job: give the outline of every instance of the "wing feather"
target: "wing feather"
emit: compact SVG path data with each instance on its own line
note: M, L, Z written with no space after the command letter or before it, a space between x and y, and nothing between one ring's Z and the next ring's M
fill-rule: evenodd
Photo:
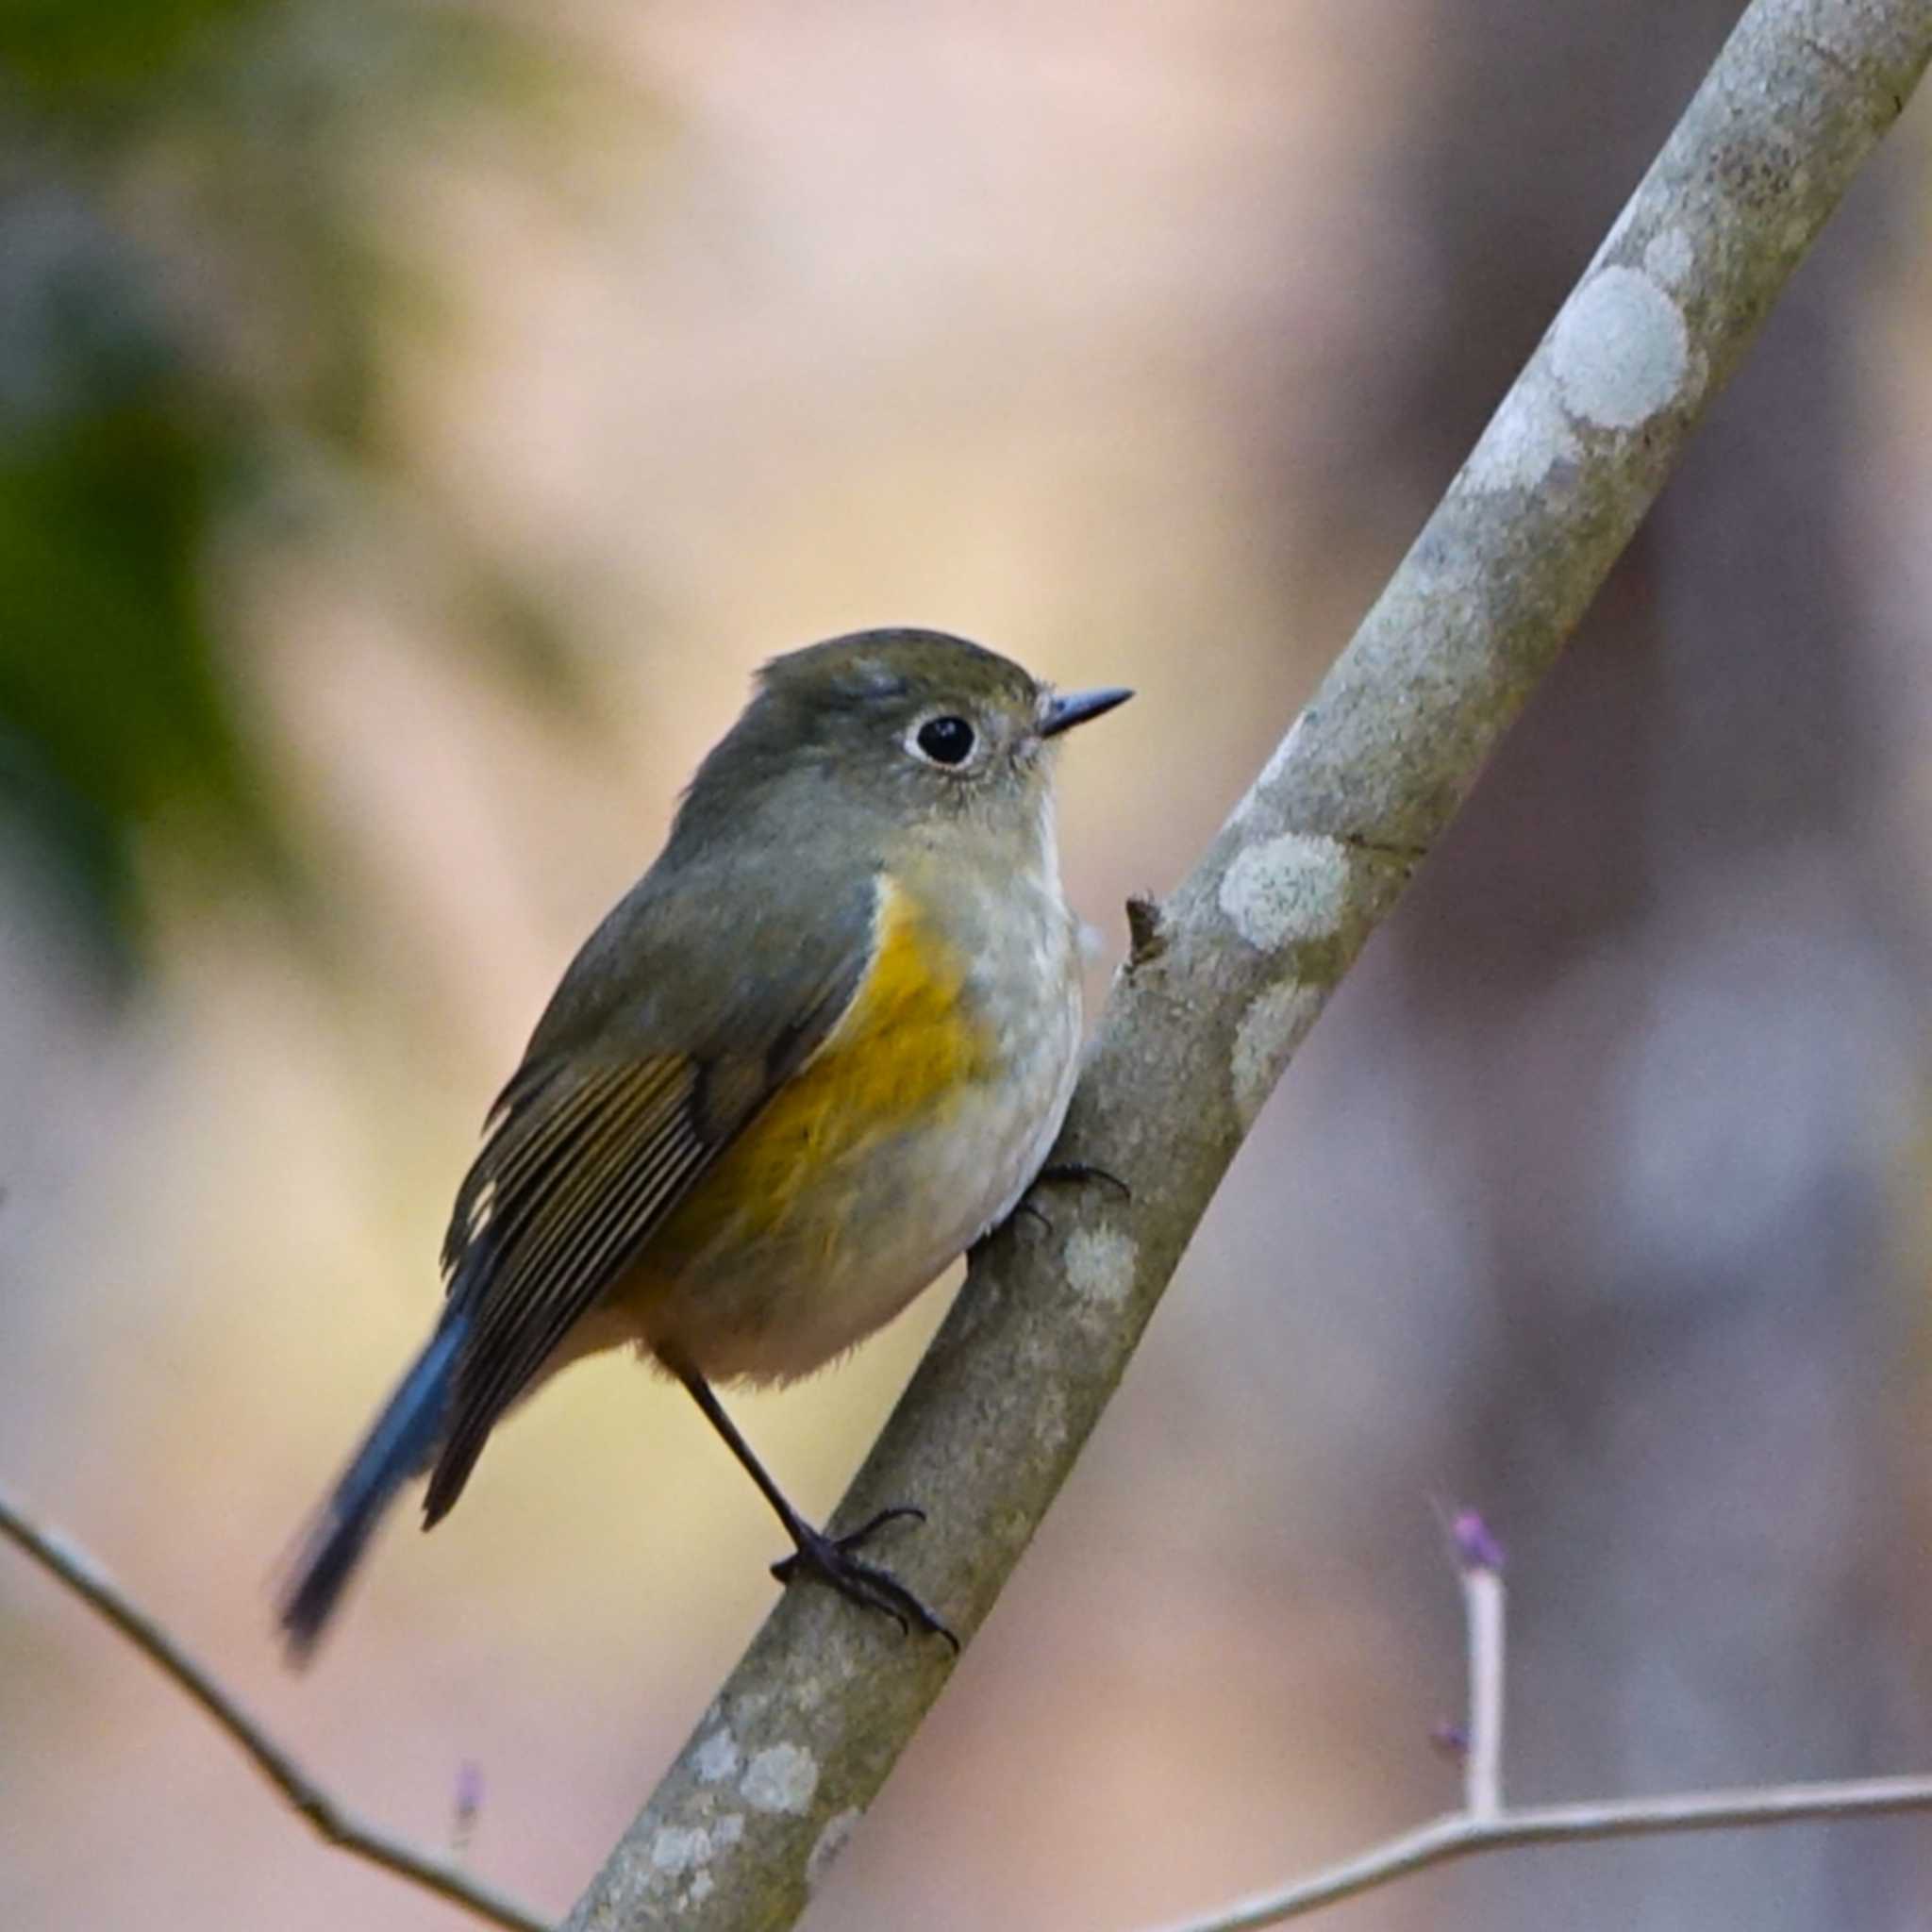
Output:
M484 1236L498 1249L514 1242L546 1197L545 1178L565 1170L578 1144L595 1129L603 1104L629 1070L614 1064L582 1075L553 1068L545 1083L529 1083L513 1099L508 1091L491 1112L486 1145L461 1185L442 1253L442 1264L454 1292L466 1260L474 1261L475 1245Z
M690 1051L650 1051L645 1041L620 1058L590 1051L583 1037L537 1035L530 1057L492 1108L484 1146L460 1190L442 1254L452 1307L469 1315L469 1329L425 1504L425 1520L432 1524L455 1503L493 1425L579 1320L629 1266L651 1236L758 1111L829 1035L850 1004L874 950L876 895L869 884L858 906L828 927L839 942L826 945L790 1003L774 997L774 986L750 981L751 1008L727 1015ZM804 964L795 932L784 978Z
M478 1398L513 1395L625 1257L639 1233L667 1213L707 1162L710 1152L691 1129L686 1092L654 1093L646 1105L632 1108L583 1148L572 1182L541 1214L541 1227L504 1270L491 1296L478 1335L478 1353L491 1352L491 1380L478 1379Z
M454 1503L492 1425L658 1222L675 1206L716 1152L695 1134L690 1106L695 1078L690 1062L664 1058L632 1063L618 1079L600 1078L539 1090L564 1123L530 1133L529 1143L549 1149L543 1159L518 1158L524 1148L512 1142L500 1179L492 1173L488 1210L462 1251L450 1293L474 1310L472 1334L458 1369L449 1430L432 1476L425 1512L432 1524ZM492 1141L477 1163L491 1167Z

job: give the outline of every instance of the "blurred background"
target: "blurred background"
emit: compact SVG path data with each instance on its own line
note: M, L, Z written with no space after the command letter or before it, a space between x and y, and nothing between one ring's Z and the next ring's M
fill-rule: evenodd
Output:
M625 1360L586 1365L500 1434L457 1515L426 1542L396 1524L314 1671L290 1677L270 1638L275 1564L436 1306L435 1246L482 1113L575 942L657 849L678 787L771 652L875 622L956 627L1065 683L1131 682L1142 698L1064 760L1070 889L1096 930L1095 1002L1122 945L1124 895L1174 883L1352 628L1683 105L1739 8L1702 0L1559 9L1519 0L940 0L924 7L672 0L15 0L0 25L0 1477L87 1543L353 1803L435 1844L476 1767L475 1867L560 1914L685 1734L769 1603L774 1525L687 1401ZM1438 1507L1480 1505L1511 1552L1511 1794L1544 1800L1932 1764L1932 1428L1925 1317L1932 1191L1925 1030L1932 896L1932 104L1922 99L1828 232L1572 651L1263 1116L1074 1484L808 1920L819 1927L1132 1931L1332 1858L1455 1799L1427 1733L1459 1705L1461 1630ZM0 1921L14 1932L88 1925L453 1928L460 1915L319 1845L173 1689L11 1552L0 1551ZM1329 1915L1349 1926L1886 1928L1932 1912L1927 1826L1903 1822L1526 1855L1425 1877ZM804 1506L829 1506L941 1312L938 1292L845 1367L739 1412Z

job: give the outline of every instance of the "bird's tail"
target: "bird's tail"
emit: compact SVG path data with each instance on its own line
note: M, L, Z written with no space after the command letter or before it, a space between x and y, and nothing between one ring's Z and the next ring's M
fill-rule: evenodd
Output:
M279 1619L291 1660L300 1664L309 1656L381 1517L404 1482L427 1467L441 1442L468 1317L452 1309L409 1368L306 1532L280 1601Z

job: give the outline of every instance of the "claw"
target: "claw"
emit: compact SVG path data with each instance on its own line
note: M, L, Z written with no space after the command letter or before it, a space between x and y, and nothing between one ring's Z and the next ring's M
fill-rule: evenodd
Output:
M891 1618L908 1637L913 1628L943 1638L958 1655L961 1646L956 1635L921 1599L883 1567L865 1560L857 1553L879 1529L898 1520L924 1523L925 1511L913 1506L896 1506L881 1510L858 1529L836 1539L801 1523L794 1531L797 1546L792 1555L772 1565L773 1575L785 1586L806 1577L815 1577L853 1602Z
M1132 1202L1132 1191L1126 1183L1109 1171L1095 1164L1081 1160L1050 1162L1041 1169L1036 1178L1036 1184L1081 1183L1098 1181L1112 1189L1124 1202Z

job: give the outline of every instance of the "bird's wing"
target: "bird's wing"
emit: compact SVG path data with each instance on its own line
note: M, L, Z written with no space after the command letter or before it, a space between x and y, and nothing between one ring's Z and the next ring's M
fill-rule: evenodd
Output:
M807 924L740 934L741 957L710 965L707 997L676 1017L651 1008L652 908L630 908L625 983L645 989L629 997L615 991L606 932L585 949L493 1112L487 1140L459 1192L444 1252L452 1315L467 1328L446 1424L425 1506L431 1524L454 1504L492 1426L576 1322L624 1273L651 1236L769 1100L829 1036L858 993L875 945L875 889L869 880L841 917L828 919L823 903ZM664 973L689 988L692 965L667 941ZM682 1032L691 1044L674 1051L665 1037Z

